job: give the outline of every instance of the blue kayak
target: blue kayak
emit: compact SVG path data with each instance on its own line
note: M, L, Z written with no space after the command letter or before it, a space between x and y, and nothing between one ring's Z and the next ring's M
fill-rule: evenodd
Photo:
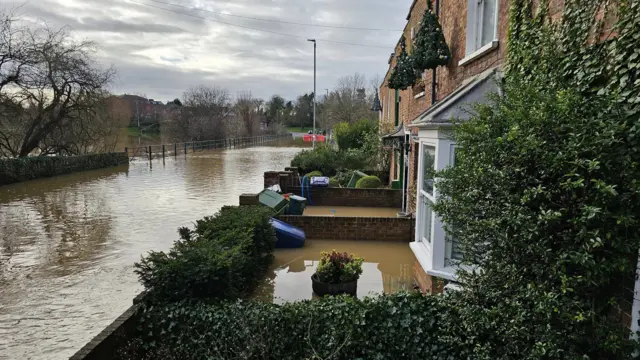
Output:
M270 221L275 230L277 240L276 244L276 248L299 248L303 247L306 239L306 236L304 231L298 228L276 219L272 218Z

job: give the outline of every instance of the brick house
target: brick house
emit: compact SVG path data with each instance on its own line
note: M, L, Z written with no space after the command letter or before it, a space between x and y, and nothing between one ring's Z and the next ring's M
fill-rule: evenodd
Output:
M407 17L408 22L404 30L404 35L407 40L407 50L411 52L412 41L429 1L438 15L452 58L447 66L423 73L421 82L408 89L399 91L390 89L386 85L390 74L395 65L395 56L400 53L400 44L396 45L395 51L389 58L389 69L379 90L383 110L380 114L381 127L390 128L392 124L397 129L387 136L402 145L394 147L390 178L396 181L394 188L405 188L406 211L416 215L415 239L410 245L415 256L414 275L423 291L431 293L438 290L436 278L456 281L457 260L461 257L454 239L449 239L438 216L432 213L429 203L436 200L438 190L429 174L431 169L438 170L455 165L455 143L450 140L452 118L464 119L469 117L467 110L473 103L486 101L487 93L499 92L498 84L506 54L509 8L509 0L466 0L450 1L430 0L414 0ZM636 278L623 281L623 290L630 301L622 306L620 319L635 332L640 328L640 261ZM562 14L563 0L552 0L550 4L551 18L556 19Z
M407 50L411 53L413 40L430 1L433 9L438 15L452 58L447 66L424 72L416 85L405 90L395 90L387 88L387 82L395 63L395 56L400 53L400 43L396 45L395 52L389 57L389 69L380 88L382 108L380 119L382 127L389 128L392 124L396 130L386 138L394 137L397 145L394 149L390 178L396 181L392 186L405 189L406 211L416 215L416 236L411 246L416 258L414 272L421 288L428 292L435 291L434 277L455 281L456 261L460 255L453 240L447 239L442 224L429 208L429 200L434 201L438 191L433 186L433 180L423 175L429 169L439 170L454 163L454 145L449 139L452 117L464 118L468 114L463 110L466 104L482 101L488 92L497 91L496 82L506 51L509 0L471 0L463 1L414 0L410 8L404 33L407 43Z

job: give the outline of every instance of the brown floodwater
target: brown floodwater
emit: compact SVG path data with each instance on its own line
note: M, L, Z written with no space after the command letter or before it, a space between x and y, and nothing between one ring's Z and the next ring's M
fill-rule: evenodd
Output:
M261 285L256 294L257 298L276 303L288 302L316 298L312 291L311 278L320 259L320 252L333 250L352 253L364 259L363 273L358 281L357 297L362 297L406 291L411 291L415 283L412 274L412 269L414 258L408 244L398 243L357 241L315 240L308 240L303 248L295 249L276 249L274 263L265 282Z
M335 207L329 206L307 206L304 212L304 216L327 216L350 217L396 217L401 210L396 208L383 208L361 207L349 207L339 206Z
M177 227L190 225L197 219L214 213L223 205L238 205L238 195L245 192L259 192L262 188L263 171L283 169L300 149L287 143L233 150L196 152L185 157L135 161L128 166L83 172L0 187L0 359L65 359L74 353L130 306L133 298L141 289L133 270L133 264L148 250L168 250L177 236Z

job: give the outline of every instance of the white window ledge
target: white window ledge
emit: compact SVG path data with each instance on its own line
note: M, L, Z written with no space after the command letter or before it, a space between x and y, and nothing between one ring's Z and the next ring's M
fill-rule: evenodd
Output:
M417 242L410 242L410 247L420 265L426 274L440 278L452 281L457 281L456 270L457 272L457 267L453 266L449 266L441 269L436 270L428 268L429 261L428 258L430 255L424 244Z
M483 46L459 61L458 65L463 66L485 55L490 52L494 49L498 47L500 41L496 40L493 41Z
M423 91L414 96L415 99L417 99L425 96L425 91Z
M427 274L440 278L441 278L452 281L457 281L457 278L456 273L457 269L454 267L446 267L441 269L435 270L430 270L426 271Z

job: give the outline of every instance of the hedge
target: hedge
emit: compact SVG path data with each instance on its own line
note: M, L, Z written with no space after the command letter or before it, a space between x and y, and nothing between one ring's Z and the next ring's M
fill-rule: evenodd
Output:
M139 262L135 264L137 274L148 293L146 299L151 302L162 303L192 299L208 300L217 299L233 299L250 294L257 284L263 277L272 260L275 246L275 233L269 221L271 213L269 208L253 206L224 207L213 217L206 217L197 221L193 230L186 228L179 229L180 238L169 252L151 252Z
M101 154L94 154L75 156L39 156L5 159L0 159L0 185L4 185L12 183L65 174L74 172L97 169L120 165L129 164L129 159L125 153L105 153Z
M297 302L280 305L255 301L241 301L216 305L182 303L143 309L140 336L120 351L121 359L161 358L166 359L279 359L456 359L456 351L440 333L452 327L447 319L454 319L448 311L447 297L402 293L360 300L349 297L327 297L321 300Z

